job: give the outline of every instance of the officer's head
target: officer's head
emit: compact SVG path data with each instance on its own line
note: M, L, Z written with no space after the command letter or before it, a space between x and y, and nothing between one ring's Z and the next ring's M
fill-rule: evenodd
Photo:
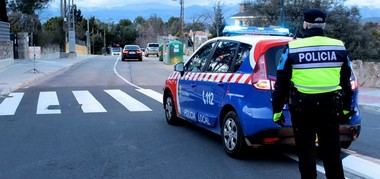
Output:
M308 29L318 28L323 29L325 28L326 22L325 24L326 18L326 14L320 10L318 9L309 9L304 11L304 20L303 27L305 30Z

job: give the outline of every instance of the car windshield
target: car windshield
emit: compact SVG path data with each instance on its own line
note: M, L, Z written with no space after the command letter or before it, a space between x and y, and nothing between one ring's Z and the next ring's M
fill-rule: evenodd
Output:
M148 47L159 47L159 44L149 44Z
M139 50L139 46L133 45L129 45L131 46L127 46L123 49L130 50Z

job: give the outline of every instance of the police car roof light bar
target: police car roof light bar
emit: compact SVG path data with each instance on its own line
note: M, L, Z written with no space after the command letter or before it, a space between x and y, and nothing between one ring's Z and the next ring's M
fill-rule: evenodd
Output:
M289 29L280 27L265 27L247 26L227 26L223 29L223 33L225 36L244 35L260 35L279 36L289 36L290 34Z

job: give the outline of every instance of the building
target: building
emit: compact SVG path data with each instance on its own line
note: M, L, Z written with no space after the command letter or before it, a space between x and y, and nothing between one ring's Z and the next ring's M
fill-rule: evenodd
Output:
M242 2L241 4L240 2L240 7L239 12L231 17L234 21L234 25L239 26L240 26L261 25L267 21L267 18L258 14L259 13L250 10L249 7L252 4L249 2Z

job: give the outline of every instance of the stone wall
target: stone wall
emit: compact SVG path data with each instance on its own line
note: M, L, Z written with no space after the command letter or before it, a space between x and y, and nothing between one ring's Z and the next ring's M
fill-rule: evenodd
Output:
M353 62L353 66L355 73L358 78L359 85L363 87L378 88L380 88L380 62L364 62L360 60L354 60Z
M11 41L6 42L0 41L0 60L6 59L10 59L13 58L13 45Z

